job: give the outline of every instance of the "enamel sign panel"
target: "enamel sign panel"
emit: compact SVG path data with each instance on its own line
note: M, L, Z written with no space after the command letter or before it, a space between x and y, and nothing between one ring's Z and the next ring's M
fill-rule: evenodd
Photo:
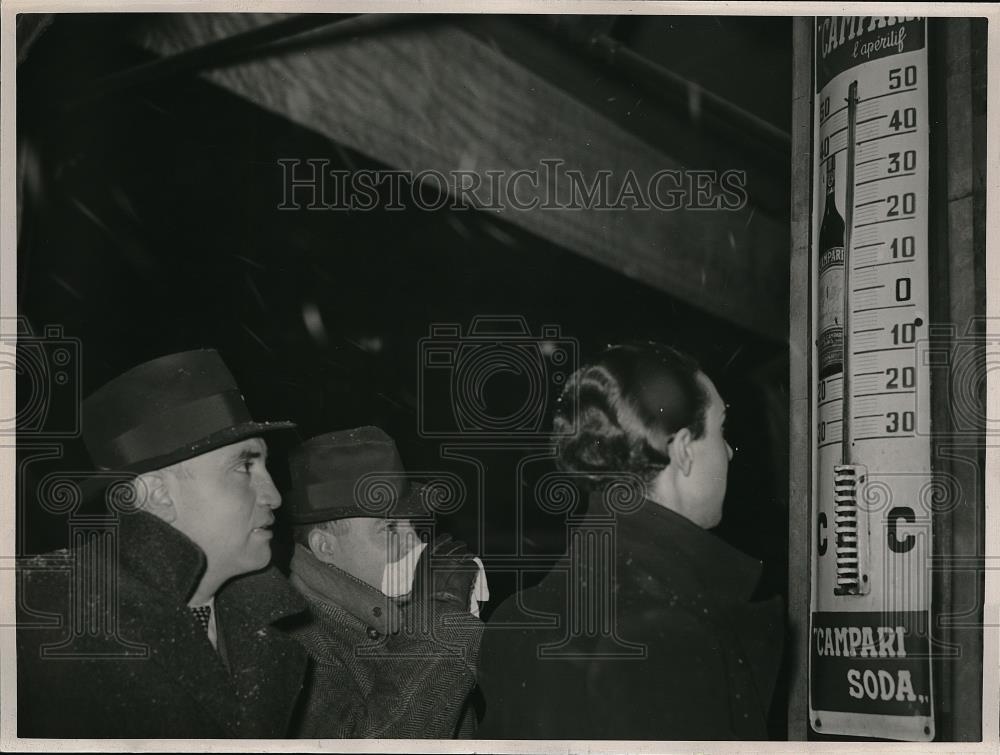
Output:
M817 733L914 741L933 740L934 726L929 638L932 476L930 458L929 369L917 355L928 334L928 115L926 22L922 17L818 17L816 21L812 281L814 362L813 405L814 491L809 683L811 726Z

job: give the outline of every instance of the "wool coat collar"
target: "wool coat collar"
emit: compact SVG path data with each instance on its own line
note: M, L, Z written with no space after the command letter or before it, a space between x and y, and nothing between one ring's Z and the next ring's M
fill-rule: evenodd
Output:
M762 562L743 553L713 534L682 516L646 498L634 512L615 514L614 521L626 548L618 550L621 557L637 557L654 568L669 571L676 568L678 557L682 559L687 571L697 576L699 583L710 593L723 601L740 602L748 601L754 593L762 572ZM602 495L595 493L591 497L588 515L600 517L604 510Z
M633 525L640 527L651 535L643 545L648 548L658 547L657 538L663 537L663 555L669 555L669 547L685 559L699 576L705 587L725 599L742 602L750 599L759 581L763 567L762 562L736 549L711 532L704 529L682 516L648 500L643 503L639 519L623 524L627 531Z
M125 570L172 602L189 603L208 565L205 553L186 535L154 515L140 511L121 516L119 524L121 564ZM305 610L307 605L272 567L261 571L239 576L224 584L217 594L226 605L247 614L247 618L264 626Z
M319 560L309 549L297 543L290 565L292 583L311 601L340 607L368 626L384 635L398 632L402 619L400 606L396 601L345 571Z
M213 717L221 730L240 737L268 737L284 735L293 704L301 690L306 657L295 641L271 626L280 619L304 612L308 605L274 566L229 580L215 595L220 653L215 650L200 626L186 608L206 567L205 553L185 535L148 512L136 512L120 517L119 555L123 573L129 577L120 594L122 628L125 635L137 639L136 652L162 667Z
M206 555L192 540L175 528L148 512L138 511L122 515L119 520L119 545L121 564L125 570L147 585L162 593L173 602L187 603L194 593L207 565Z

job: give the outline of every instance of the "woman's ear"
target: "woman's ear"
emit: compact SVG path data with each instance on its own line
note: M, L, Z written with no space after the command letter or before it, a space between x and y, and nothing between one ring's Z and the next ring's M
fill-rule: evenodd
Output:
M668 447L669 452L670 464L675 466L684 476L690 475L693 462L693 457L691 445L693 439L689 428L683 428L675 433Z
M136 508L151 513L167 523L172 523L178 518L175 503L163 475L158 470L140 475L133 481L136 497Z

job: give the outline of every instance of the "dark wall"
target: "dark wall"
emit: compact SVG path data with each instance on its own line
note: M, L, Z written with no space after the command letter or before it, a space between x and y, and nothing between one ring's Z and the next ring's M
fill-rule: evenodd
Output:
M68 111L62 105L101 74L146 60L117 42L127 18L61 17L39 41L19 73L19 137L27 177L19 263L19 312L38 337L49 324L80 345L70 373L84 394L136 363L172 351L205 346L218 348L236 376L256 417L298 421L303 436L364 424L379 424L397 439L405 462L414 470L451 470L466 480L470 499L444 523L485 553L511 553L519 540L526 552L558 552L562 547L563 523L540 512L531 496L532 480L549 468L542 458L519 479L517 465L527 452L516 447L479 453L477 463L442 458L442 442L420 431L454 423L455 400L448 374L422 363L420 342L435 324L459 324L465 333L474 316L518 315L534 337L550 324L558 327L556 341L575 359L586 358L608 343L634 339L663 340L695 354L730 404L730 441L736 448L721 535L768 563L767 590L784 592L786 537L784 454L786 347L770 343L518 230L499 216L468 209L431 212L414 209L369 212L278 210L283 188L282 158L325 158L333 169L376 168L380 165L192 77L156 82ZM27 435L21 444L20 529L29 552L62 544L66 519L40 510L35 486L44 473L59 468L86 469L87 459L77 437L55 438L58 454L49 458ZM511 413L530 395L528 377L503 370L483 383L487 412ZM546 365L534 415L542 441L563 368ZM52 406L47 422L57 425L74 410L72 401ZM516 533L514 504L520 494L525 499L524 532ZM437 338L435 344L456 350L475 341ZM513 584L498 576L493 598L503 598ZM34 375L24 372L18 396L29 396ZM279 482L284 477L279 454L274 470Z

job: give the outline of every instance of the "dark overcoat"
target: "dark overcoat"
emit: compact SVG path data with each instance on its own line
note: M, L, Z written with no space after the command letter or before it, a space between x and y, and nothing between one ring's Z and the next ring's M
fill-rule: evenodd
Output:
M506 600L490 619L482 649L480 683L487 709L478 736L485 738L709 740L767 738L766 717L779 666L783 631L783 609L779 598L758 602L751 600L762 565L686 519L648 500L634 513L574 526L569 555L536 586Z
M186 607L205 569L205 554L185 535L148 513L122 514L116 536L108 534L77 549L34 558L19 567L17 654L18 697L17 722L20 737L125 738L267 738L287 736L291 713L302 687L307 657L298 644L272 624L306 609L305 602L274 567L229 581L215 596L219 653Z
M475 731L476 715L470 702L484 623L466 611L452 609L435 601L402 605L345 572L318 560L309 551L298 545L291 566L291 582L307 597L312 609L311 620L294 629L293 634L306 648L313 662L294 728L295 736L306 738L447 738L471 736Z

